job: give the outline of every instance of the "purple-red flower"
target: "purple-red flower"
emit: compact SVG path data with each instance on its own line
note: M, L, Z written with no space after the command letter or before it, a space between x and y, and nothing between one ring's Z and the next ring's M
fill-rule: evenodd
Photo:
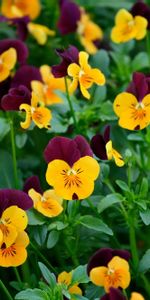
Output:
M22 85L21 85L17 88L13 88L9 89L8 94L7 94L2 98L1 103L2 109L6 110L4 111L15 110L19 110L19 108L22 103L25 103L30 104L31 98L31 93L27 87Z
M134 72L133 74L132 81L128 87L126 91L132 94L137 98L138 102L141 102L144 97L148 94L150 94L150 76L139 72Z
M25 17L15 18L10 19L10 22L14 25L15 25L17 29L17 33L20 40L25 41L27 37L28 33L28 29L27 26L30 21L30 18L27 16L23 16Z
M58 65L56 65L52 66L52 74L55 76L53 77L59 78L64 77L68 75L67 70L68 66L72 63L79 63L79 52L77 48L71 45L67 50L65 50L57 49L56 52L62 59L61 63Z
M146 20L147 18L148 24L147 30L148 29L150 29L150 7L146 4L141 1L137 1L133 6L131 9L131 11L130 11L133 16L141 16L145 18Z
M10 48L14 48L16 50L17 54L17 61L21 64L25 64L29 53L28 54L28 49L26 45L21 41L16 39L5 39L0 41L0 54L2 54L2 53Z
M83 136L79 135L72 139L60 136L52 138L46 147L44 151L44 157L47 163L49 163L52 161L57 159L62 160L66 162L71 166L82 157L87 156L93 156L93 153L89 145Z
M68 34L76 31L77 30L78 22L79 21L81 16L81 12L79 6L73 2L72 2L68 0L61 0L59 1L60 7L60 17L57 25L59 30L62 35Z
M24 65L26 66L21 66L16 72L15 76L12 78L11 87L14 88L18 88L19 85L23 85L29 89L31 92L31 81L35 80L42 81L41 75L39 69L36 67L28 65Z
M111 288L110 287L109 293L103 296L103 298L102 296L100 300L126 300L126 298L119 289Z
M31 199L25 192L13 189L0 189L0 216L2 215L3 211L7 208L11 206L17 206L22 209L25 210L26 210L32 207L33 205L33 203Z
M7 79L1 82L0 83L0 109L2 109L1 102L2 97L7 94L10 87L11 82L11 78L10 75Z
M38 176L37 176L34 175L30 177L26 179L26 180L24 184L23 191L28 194L28 191L31 189L33 189L37 192L41 194L43 193L43 191L41 187L40 181Z

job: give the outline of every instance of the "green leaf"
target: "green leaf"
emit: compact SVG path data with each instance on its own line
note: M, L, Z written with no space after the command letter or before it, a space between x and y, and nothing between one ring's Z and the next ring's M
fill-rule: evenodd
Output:
M26 143L28 136L26 133L21 133L23 134L18 135L20 134L17 134L15 139L16 141L16 146L20 149L24 147Z
M139 213L142 220L145 225L150 225L150 209L145 210L147 211L141 212Z
M147 68L149 64L149 60L148 55L146 52L141 52L137 54L133 60L131 64L132 70L133 71L138 71L144 68Z
M39 213L34 209L31 209L27 211L28 219L28 224L31 225L41 225L45 223L45 218Z
M88 215L86 215L84 216L79 218L78 222L84 226L90 229L92 229L96 231L102 232L109 235L113 235L113 233L111 229L101 220L92 216Z
M89 299L81 295L73 294L72 293L73 297L72 299L75 300L89 300Z
M113 110L113 106L112 102L108 100L101 104L101 109L99 117L103 122L105 121L116 120L116 115L115 115Z
M130 191L128 186L124 181L120 180L116 180L116 184L120 187L121 190L129 192Z
M47 233L48 229L47 231L47 227L46 225L40 226L38 225L34 227L34 238L38 244L38 245L43 246L43 243L44 245L46 239Z
M50 272L48 268L41 262L38 262L39 267L44 278L52 289L55 287L56 283L56 278L54 274Z
M11 155L6 151L2 150L0 150L0 188L13 188L14 184L14 177L13 164Z
M147 196L149 186L148 181L148 180L145 176L142 180L141 186L140 189L140 197L142 198Z
M68 226L68 223L64 223L60 221L57 221L52 223L48 226L48 230L57 229L58 231L62 230Z
M114 193L115 194L110 194L103 198L98 205L98 212L101 213L106 209L110 207L111 206L116 203L120 203L122 199L122 196L120 194Z
M0 118L0 143L6 135L7 135L10 130L10 125L7 119L3 118Z
M95 53L97 54L92 55L90 62L92 67L98 68L103 72L104 72L105 75L109 75L109 65L110 61L108 53L106 50L100 50Z
M59 238L59 232L55 230L54 230L50 232L48 236L47 244L47 248L50 249L54 247L57 243Z
M47 292L46 294L45 291L43 291L39 289L35 288L36 289L28 289L24 291L19 292L15 297L15 299L20 300L18 299L23 300L48 300Z
M85 266L80 266L78 267L74 270L73 271L71 285L82 283L87 283L89 282L89 278L87 274L87 265L83 265Z
M139 272L145 272L149 270L150 268L150 250L149 248L143 256L141 260L140 259L139 268Z

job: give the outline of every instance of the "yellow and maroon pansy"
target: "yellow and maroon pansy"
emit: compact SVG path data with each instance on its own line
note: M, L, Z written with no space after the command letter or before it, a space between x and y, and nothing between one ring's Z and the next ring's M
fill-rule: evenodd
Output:
M10 74L10 72L14 67L16 63L17 59L17 53L15 49L13 48L9 48L9 49L3 52L0 56L0 82L5 81L3 80L7 79Z
M78 286L77 284L71 285L72 276L72 272L69 272L69 273L65 271L63 272L58 275L58 280L57 278L58 283L61 283L59 284L64 283L68 288L68 292L69 290L70 294L82 295L82 291ZM72 295L71 300L73 300L74 299Z
M27 104L24 103L20 105L19 109L21 110L25 110L26 114L26 117L25 121L20 123L21 127L24 129L28 129L30 126L32 121L34 122L36 126L37 126L41 129L42 128L50 128L50 121L52 117L51 112L49 109L42 106L38 106L40 102L40 99L36 93L32 92L31 105Z
M78 136L72 140L68 138L60 137L53 138L49 143L46 148L44 152L45 159L48 163L48 166L46 174L46 179L49 184L53 187L57 195L67 200L78 199L83 199L89 196L93 192L94 188L94 181L98 177L100 170L99 164L97 162L93 157L92 151L89 146L85 139L81 136Z
M63 211L63 207L61 206L62 202L62 198L61 198L58 196L56 194L54 190L48 190L46 191L42 194L38 193L34 188L30 189L28 193L32 200L33 200L33 204L34 208L42 214L47 217L55 217L59 215Z
M15 240L12 244L8 246L4 243L1 244L0 249L0 266L3 267L16 267L24 263L27 257L27 253L26 248L27 247L29 243L29 239L27 233L24 231L20 232L19 232Z
M43 83L39 81L32 81L31 84L33 92L34 92L39 96L40 102L44 105L50 105L58 103L62 103L62 99L61 97L57 95L56 91L58 90L64 92L66 91L64 78L56 78L52 75L51 70L51 69L48 65L44 65L40 67L40 72L42 77ZM70 81L68 79L68 85Z
M1 9L2 14L7 17L9 18L13 18L18 17L28 16L32 19L35 19L40 14L41 8L40 1L38 0L31 0L33 1L27 0L2 0Z
M37 24L30 22L27 24L27 28L30 33L36 40L39 45L43 45L47 42L48 36L53 36L55 35L55 31L54 31L50 29L46 26L39 24Z
M141 16L137 16L133 17L131 13L124 9L120 9L117 14L115 18L115 25L111 33L111 38L113 42L118 43L126 42L132 39L135 39L140 40L144 38L145 37L148 23L146 19L147 18L145 18Z
M95 83L98 85L104 85L105 83L105 77L103 73L98 69L94 68L94 69L88 64L88 60L89 56L86 52L82 51L80 52L79 53L79 64L73 63L68 66L68 75L73 78L73 80L69 88L70 92L74 92L79 84L80 88L82 94L85 98L90 99L90 94L88 91L89 88Z

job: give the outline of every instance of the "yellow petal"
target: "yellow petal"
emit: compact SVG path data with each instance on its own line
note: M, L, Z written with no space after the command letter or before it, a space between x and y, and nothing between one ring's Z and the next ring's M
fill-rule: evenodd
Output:
M79 295L82 295L82 290L76 285L74 285L72 286L67 290L72 294Z
M24 129L25 129L29 128L32 120L31 111L31 106L27 104L21 104L19 108L21 110L25 110L26 114L26 118L24 122L20 122L21 127Z
M105 77L103 73L98 69L91 69L89 72L89 76L92 78L93 82L97 84L98 85L104 85L106 80L105 81Z
M107 267L95 267L97 268L93 268L90 272L90 278L92 282L96 285L100 286L104 286L105 281L105 277L107 273L108 270Z
M147 29L148 22L145 18L140 16L136 16L135 19L135 26L137 31L135 39L136 38L138 40L143 39L145 36L147 32L146 28Z
M40 104L40 99L37 93L36 93L32 91L31 100L31 106L32 108L36 108L38 105L39 102Z
M119 152L117 152L114 148L113 151L113 157L117 166L120 167L124 166L125 163L124 162L122 157Z
M32 81L31 84L32 89L34 93L38 95L38 99L40 99L39 102L41 103L45 103L44 94L44 84L42 82L38 81Z
M71 94L77 89L78 83L78 79L74 78L70 85L69 86L69 93Z
M79 81L80 85L80 89L82 94L85 98L90 99L90 94L87 90L85 86L80 82L82 81Z
M71 63L68 67L67 71L69 76L76 78L80 77L79 76L80 68L80 66L75 63Z
M119 26L127 23L131 21L133 21L133 17L131 13L130 14L127 10L123 9L120 9L116 15L115 20L116 25Z
M21 247L25 247L26 248L29 244L29 238L26 232L24 231L20 232L19 232L15 242L16 245Z
M0 230L0 248L1 246L1 245L3 241L3 233L1 229Z
M58 275L58 280L57 278L58 283L63 283L67 285L68 287L70 285L72 277L72 272L67 273L65 270L64 272L63 272Z
M37 107L33 113L32 114L32 119L36 125L40 128L49 128L50 126L50 121L52 117L51 112L50 110L44 107Z
M0 249L0 266L3 267L16 267L23 264L26 260L27 256L27 252L25 248L24 247L20 247L15 244L7 248L4 248Z
M0 82L5 81L3 80L7 79L10 74L10 70L6 67L8 66L2 65L0 65Z
M41 9L40 1L38 0L32 0L32 2L29 0L16 1L10 0L2 0L2 5L1 10L3 15L9 18L26 16L28 15L31 19L35 19L39 14ZM14 4L15 1L15 6Z
M9 48L8 50L4 52L0 55L0 60L1 58L2 62L8 69L9 70L13 69L16 63L17 59L17 53L15 49L13 48Z
M111 160L113 156L113 150L112 146L112 142L111 139L108 143L107 141L105 148L106 146L106 152L108 160Z
M40 71L43 81L47 84L49 84L51 78L53 78L53 75L51 73L51 69L48 65L44 65L40 67Z
M29 190L28 194L33 201L34 207L35 209L37 206L38 201L40 201L42 196L41 194L37 192L36 192L33 188Z
M13 244L16 239L18 233L16 227L12 225L6 224L7 225L3 224L0 224L0 231L3 235L3 239L2 242L5 243L6 246L8 247Z
M123 113L128 110L132 110L132 108L135 108L138 103L138 102L136 98L133 94L125 92L124 92L122 93L121 93L116 97L113 105L114 110L116 114L116 115L120 117L122 113ZM128 123L128 120L127 121Z
M141 294L134 292L131 294L131 296L130 300L145 300L143 296Z
M127 271L129 271L129 264L125 259L121 258L118 256L114 256L108 264L109 269L117 270L119 269L123 269Z
M92 55L93 54L95 54L98 50L94 43L92 43L94 42L88 39L86 39L86 38L81 36L80 38L80 42L84 47L87 52Z
M129 270L129 266L128 262L124 259L121 258L117 256L116 256L114 257L113 257L111 261L110 261L108 265L109 269L113 269L111 270L117 271L118 277L118 285L117 282L115 287L120 287L124 289L125 289L129 286L131 279Z
M48 189L50 190L46 190L43 194L43 197L47 199L51 198L55 200L61 205L62 205L63 201L63 199L56 194L54 190L55 189Z
M43 25L31 23L30 21L27 26L29 31L33 36L35 38L39 45L44 45L47 41L48 36L54 36L55 32L51 30L47 27Z
M46 179L49 185L54 186L56 181L59 180L57 181L62 181L62 179L64 183L64 181L63 177L64 178L62 174L62 171L65 170L69 171L70 167L66 162L62 160L56 159L49 163L47 168L46 175Z
M88 63L89 54L83 51L80 51L79 54L79 63L81 67L82 70L86 70L90 68L89 64Z
M5 225L6 224L11 225L15 227L18 232L23 231L27 226L28 220L26 212L20 208L16 206L9 206L3 213L1 219Z
M80 176L85 176L91 179L92 180L96 180L98 176L100 171L100 167L97 161L92 157L88 156L83 156L85 157L81 157L77 162L75 162L72 168L73 169L76 171L80 169L81 170L83 171L80 174L79 172Z
M63 207L54 199L52 197L44 200L43 201L41 197L41 200L37 202L36 207L37 210L42 214L47 217L54 217L59 215L63 211Z

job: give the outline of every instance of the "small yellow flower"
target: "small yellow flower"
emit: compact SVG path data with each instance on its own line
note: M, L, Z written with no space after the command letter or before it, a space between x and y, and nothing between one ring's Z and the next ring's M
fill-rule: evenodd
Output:
M48 166L46 174L46 179L49 185L53 186L55 191L57 195L67 200L78 199L84 199L91 195L94 189L94 181L98 177L100 170L100 169L99 165L95 159L89 156L84 156L74 163L73 166L69 166L69 164L62 160L58 159L56 159L52 161L48 164Z
M15 49L13 48L9 48L7 51L3 52L0 56L0 82L4 81L10 74L10 72L14 67L16 63L17 59L17 54Z
M25 104L21 104L19 108L21 110L25 110L26 114L26 118L25 121L20 123L21 127L24 129L30 128L29 127L32 121L41 129L42 128L49 128L50 126L50 124L49 124L52 117L50 110L44 107L40 106L38 106L39 99L37 95L33 92L32 91L31 105Z
M55 35L55 31L51 30L47 27L43 25L37 24L36 24L29 22L27 26L28 30L33 36L36 40L39 45L44 45L47 41L48 36L53 36Z
M88 14L87 14L83 11L82 10L81 18L79 22L78 23L77 33L79 34L79 38L81 43L85 48L86 51L90 54L94 54L97 52L97 48L94 43L96 40L100 40L103 38L103 34L102 30L98 25L91 21L91 20Z
M103 73L98 69L94 68L93 70L91 67L88 63L88 60L89 56L86 52L83 51L79 52L79 65L75 63L70 64L68 68L68 75L74 78L70 86L69 87L69 91L71 92L75 91L79 82L81 92L85 98L90 99L90 95L88 91L86 90L88 89L95 83L99 85L104 85L105 83L105 77Z
M40 13L41 8L40 1L38 0L14 0L2 0L1 11L3 15L9 18L22 17L28 15L31 19L35 19Z
M33 201L34 208L42 214L47 217L54 217L59 215L63 211L63 207L61 206L62 202L62 198L61 198L58 196L56 194L54 190L48 190L43 193L43 195L42 195L34 190L35 189L30 189L28 193L31 198Z
M129 300L144 300L144 298L141 294L134 292L131 294L131 299Z
M130 279L129 265L127 261L117 256L114 256L110 262L109 262L107 267L102 266L93 268L90 273L90 278L92 282L96 285L101 286L103 286L106 292L109 292L109 290L111 287L116 288L121 288L126 289L129 285L131 278Z
M122 157L121 154L114 149L113 149L112 145L112 141L111 140L107 142L105 148L106 146L106 152L108 160L112 160L110 159L114 158L115 162L118 167L120 167L124 166L124 162Z
M114 103L113 107L116 114L119 118L119 125L122 127L130 130L143 129L149 125L150 121L150 94L148 94L141 100L143 101L138 101L134 95L130 93L124 92L118 95L115 100Z
M63 271L65 272L60 273L58 276L58 283L64 283L68 288L69 286L68 291L71 293L69 294L73 294L82 295L82 291L78 286L77 284L70 286L71 284L72 276L72 272L66 273L68 272ZM75 299L72 297L71 297L71 300Z
M28 221L27 216L25 211L16 206L10 206L4 211L0 219L0 228L1 244L5 243L6 247L8 247L16 240L18 233L22 231L26 228L27 224Z
M146 34L146 30L148 23L146 19L144 17L138 16L133 17L131 13L124 9L120 9L122 10L119 10L115 18L115 25L113 29L112 28L111 37L112 41L116 43L126 42L132 39L136 39L139 40L144 38Z
M44 105L50 105L58 103L62 103L62 101L61 97L57 95L56 91L59 90L63 92L65 92L66 91L64 78L56 78L52 75L51 70L51 69L48 65L44 65L40 67L40 72L42 77L43 83L35 80L31 82L31 86L33 91L39 96L40 102ZM68 81L68 85L70 83L69 79Z
M20 232L19 232L15 240L12 244L8 246L4 243L1 245L0 250L0 266L3 267L16 267L24 263L27 257L27 253L26 248L27 247L29 243L29 239L27 233L24 231Z

